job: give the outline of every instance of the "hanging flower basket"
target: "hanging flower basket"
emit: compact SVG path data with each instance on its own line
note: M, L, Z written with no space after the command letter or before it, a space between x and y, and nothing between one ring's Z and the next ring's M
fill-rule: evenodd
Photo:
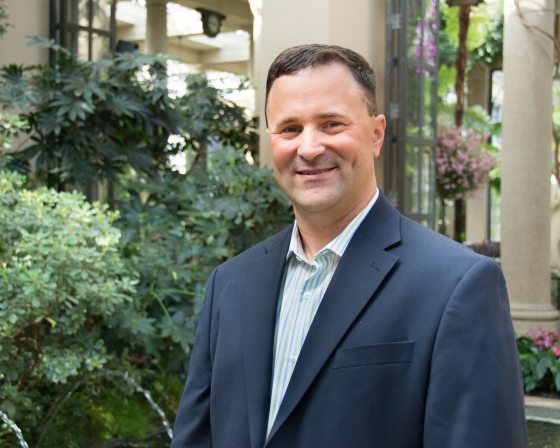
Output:
M436 185L440 198L448 200L464 199L487 181L491 170L496 166L496 159L485 149L485 143L488 137L486 133L460 128L452 125L438 128L436 152Z

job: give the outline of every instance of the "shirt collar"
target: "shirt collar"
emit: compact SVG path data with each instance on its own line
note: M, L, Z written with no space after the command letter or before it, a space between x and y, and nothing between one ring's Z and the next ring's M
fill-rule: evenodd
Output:
M340 234L336 237L319 251L317 253L314 258L329 253L334 253L339 259L343 255L355 232L367 215L379 197L379 189L376 189L376 193L370 201L348 225L342 230ZM289 247L286 257L287 260L294 254L300 261L308 262L307 258L304 252L296 220L295 219Z

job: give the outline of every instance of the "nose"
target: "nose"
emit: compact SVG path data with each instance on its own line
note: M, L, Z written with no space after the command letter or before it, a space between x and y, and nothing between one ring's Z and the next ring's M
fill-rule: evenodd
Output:
M312 160L321 155L325 152L325 147L322 141L320 133L316 130L311 128L305 128L300 134L299 139L299 143L297 153L299 156L306 160Z

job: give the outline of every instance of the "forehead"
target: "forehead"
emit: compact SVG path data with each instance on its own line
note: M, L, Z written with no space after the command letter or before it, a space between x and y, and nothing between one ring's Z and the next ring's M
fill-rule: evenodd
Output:
M273 82L269 94L279 83L286 82L286 80L299 78L314 79L322 79L326 77L331 78L337 78L341 80L350 81L354 84L359 85L355 79L349 67L341 62L334 61L322 64L313 65L291 73L282 75Z
M341 107L345 104L349 106L356 106L356 100L367 106L367 100L362 87L355 79L349 68L341 63L334 62L310 67L293 73L281 76L275 80L271 87L267 100L266 107L267 114L279 108L283 110L313 104L317 106L321 104L329 104L331 108L335 104Z

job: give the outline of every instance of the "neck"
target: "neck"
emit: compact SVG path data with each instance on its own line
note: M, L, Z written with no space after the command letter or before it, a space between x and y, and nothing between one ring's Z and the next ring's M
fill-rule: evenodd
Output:
M372 193L367 195L364 199L353 208L335 217L331 216L326 216L322 213L302 213L295 209L293 210L297 221L298 229L304 252L309 261L311 260L319 250L336 238L353 219L364 209L374 196L377 190L375 188Z

